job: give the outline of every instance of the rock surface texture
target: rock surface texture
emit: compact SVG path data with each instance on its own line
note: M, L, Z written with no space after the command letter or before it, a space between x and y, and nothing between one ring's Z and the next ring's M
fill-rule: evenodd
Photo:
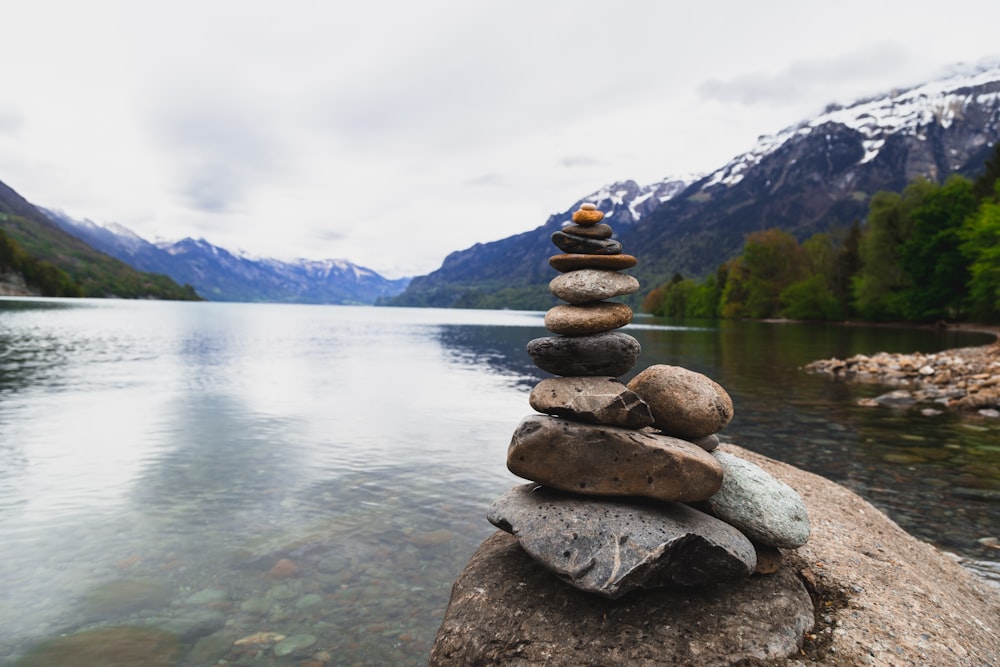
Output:
M482 544L457 580L430 657L430 666L545 665L551 666L606 665L652 666L825 665L832 667L945 665L960 667L985 667L998 664L1000 653L1000 593L974 577L949 556L909 535L883 514L848 489L820 477L724 443L720 450L749 461L800 492L814 523L810 542L787 555L775 574L738 579L702 588L637 591L617 600L587 594L570 587L527 555L512 536L499 531Z
M513 434L507 456L507 467L516 475L553 488L589 495L635 496L670 502L677 501L694 502L709 499L723 484L722 467L715 458L700 447L680 439L618 427L588 424L544 415L530 415L523 419Z
M794 549L804 545L808 540L810 532L810 522L805 504L800 495L786 484L776 479L758 466L726 452L716 450L713 454L720 463L723 471L723 482L720 490L706 501L706 506L713 515L737 527L756 543L769 547Z

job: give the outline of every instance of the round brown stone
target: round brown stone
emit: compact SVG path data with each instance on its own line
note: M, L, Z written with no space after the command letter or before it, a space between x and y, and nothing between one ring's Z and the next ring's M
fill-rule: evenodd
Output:
M654 426L669 435L690 440L702 438L720 431L730 422L734 414L732 401L725 389L705 375L678 366L662 365L653 365L636 375L627 385L631 389L650 405L655 419Z
M581 208L572 214L572 222L582 225L595 224L601 222L604 217L604 213L598 210L586 210Z
M632 310L625 304L614 302L599 301L582 305L558 305L551 308L546 314L544 320L545 327L554 333L570 336L579 336L613 330L627 325L632 319Z
M602 255L596 255L572 253L553 255L549 260L550 266L560 272L564 272L588 268L614 270L623 270L635 266L638 262L634 256L626 254Z

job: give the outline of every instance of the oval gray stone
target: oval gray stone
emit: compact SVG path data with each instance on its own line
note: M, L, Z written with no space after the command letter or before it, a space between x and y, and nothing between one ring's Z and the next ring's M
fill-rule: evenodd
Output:
M605 255L615 255L622 253L622 245L618 240L585 237L560 231L556 231L551 236L552 242L565 253Z
M639 289L640 285L637 279L632 276L615 271L592 269L582 269L560 274L549 282L550 291L557 297L572 304L581 304L634 293Z
M639 496L664 501L696 502L710 498L722 485L722 467L714 457L692 443L668 436L611 426L587 424L545 415L531 415L521 420L513 435L507 453L507 468L516 475L556 489L591 495Z
M719 518L737 527L753 541L766 546L781 548L797 548L808 542L810 526L806 505L800 495L788 485L778 480L758 466L726 452L716 451L711 454L718 460L724 470L724 478L720 490L707 500L707 506L710 512Z
M560 230L564 233L579 236L594 238L610 238L613 234L613 230L609 225L602 223L586 225L573 224L565 226Z
M491 523L515 536L528 555L574 587L615 599L632 590L672 586L696 586L749 575L756 567L756 553L751 542L735 528L713 517L680 503L646 503L608 499L590 499L530 484L516 487L496 500L488 510L487 518Z
M678 366L654 365L642 371L628 383L628 387L650 405L655 419L654 426L667 434L690 440L698 439L718 432L730 422L733 416L733 405L730 397L723 387L704 375Z
M649 406L617 379L610 377L561 377L542 380L532 390L529 396L530 406L539 412L593 423L613 425L634 429L638 429L652 424L653 418Z
M622 327L631 322L633 313L630 307L622 303L601 301L579 305L557 305L547 310L544 320L545 327L554 333L572 336L576 336L604 332Z
M641 346L636 338L621 332L606 332L597 334L573 337L552 336L533 339L527 345L527 351L535 365L546 372L562 376L620 376L626 374L633 368L641 353Z

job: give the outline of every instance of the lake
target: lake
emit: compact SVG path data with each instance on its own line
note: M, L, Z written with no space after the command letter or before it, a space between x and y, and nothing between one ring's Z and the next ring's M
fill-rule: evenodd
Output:
M84 632L67 650L84 656L86 643L120 642L122 654L137 650L146 664L199 664L298 665L309 658L339 665L425 665L454 580L479 543L494 530L483 517L490 501L520 481L504 465L509 438L520 419L531 412L526 395L542 375L524 351L529 339L546 335L541 312L0 298L0 536L0 663L14 664L33 648L66 634ZM711 376L731 393L737 414L722 438L836 480L871 500L910 532L973 559L998 560L979 538L996 537L1000 519L1000 420L947 413L932 417L856 405L886 388L844 385L799 370L809 360L858 353L928 351L990 342L986 335L883 328L725 322L685 327L642 316L626 329L644 346L637 370L657 362L681 365Z

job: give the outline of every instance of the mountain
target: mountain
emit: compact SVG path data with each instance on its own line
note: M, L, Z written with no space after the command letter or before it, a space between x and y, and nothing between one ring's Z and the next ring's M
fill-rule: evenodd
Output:
M689 183L678 177L640 187L633 180L616 183L590 194L576 202L564 212L550 216L544 225L528 232L494 242L477 244L465 250L453 252L446 257L440 269L428 275L414 278L405 292L394 298L382 301L390 305L417 306L503 308L545 308L557 302L548 291L547 284L554 274L548 263L548 257L556 252L550 241L551 232L560 229L581 202L593 202L606 213L605 221L615 229L619 236L685 189Z
M374 271L343 260L297 260L289 262L266 258L262 259L234 253L201 239L186 238L176 242L151 243L119 224L101 226L88 220L78 221L58 211L45 210L46 214L60 227L96 248L137 268L166 274L178 281L190 284L206 299L221 301L350 304L370 304L381 298L393 296L405 289L410 279L388 280Z
M198 295L188 286L179 285L167 276L138 271L125 263L96 250L78 238L61 229L36 207L4 183L0 182L0 229L25 253L33 260L42 262L64 272L80 288L71 291L91 297L153 298L183 300L198 299Z
M963 71L923 85L842 106L829 106L822 114L770 136L761 137L754 148L706 176L690 181L678 189L659 189L677 178L642 188L631 182L615 185L581 199L534 230L450 254L439 269L426 276L414 278L409 288L390 303L404 305L546 308L555 303L545 285L556 273L547 266L547 257L557 252L548 236L566 222L581 201L594 201L602 211L612 209L611 223L626 252L638 256L639 264L632 272L647 291L677 274L701 279L726 260L740 253L748 233L778 226L802 240L819 231L835 231L865 218L871 195L880 190L898 191L917 176L940 182L953 172L973 176L980 172L1000 132L1000 64ZM620 222L614 216L638 201L637 214ZM621 192L619 203L606 195ZM641 199L649 191L664 193Z

